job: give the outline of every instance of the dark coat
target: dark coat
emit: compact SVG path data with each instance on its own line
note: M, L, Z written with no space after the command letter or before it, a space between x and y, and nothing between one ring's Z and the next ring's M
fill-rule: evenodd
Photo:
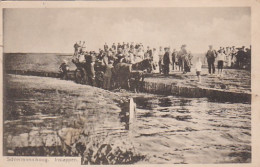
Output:
M206 57L208 61L214 61L217 55L217 54L215 50L208 50L207 54L206 52Z
M246 53L242 50L239 50L237 53L237 60L242 60L246 57Z
M177 53L175 52L174 52L172 54L172 61L174 64L177 57Z
M163 59L163 64L168 65L166 64L170 64L170 59L169 52L165 52Z

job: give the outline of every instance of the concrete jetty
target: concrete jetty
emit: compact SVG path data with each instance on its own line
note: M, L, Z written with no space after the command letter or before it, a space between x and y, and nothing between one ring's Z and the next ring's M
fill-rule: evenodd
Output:
M182 81L186 81L189 82L189 79L185 78L179 78L175 76L176 79L171 79L170 77L171 83L166 80L167 77L163 78L159 78L155 76L148 76L148 78L145 78L144 82L142 83L142 87L141 91L147 93L157 94L162 95L172 95L185 97L196 98L200 98L205 97L211 99L209 100L214 100L224 102L242 102L251 103L251 93L247 91L235 91L235 89L231 90L225 89L226 85L222 83L223 86L220 88L215 88L207 85L189 84ZM10 70L5 72L8 74L27 75L49 77L59 78L60 74L57 72L32 71L17 70ZM75 80L74 70L68 73L68 80Z

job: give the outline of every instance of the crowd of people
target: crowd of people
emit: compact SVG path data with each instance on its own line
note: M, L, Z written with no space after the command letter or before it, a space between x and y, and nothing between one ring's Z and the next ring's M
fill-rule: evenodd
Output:
M116 64L120 62L124 63L133 64L140 62L146 59L151 60L152 64L152 73L162 73L168 75L170 71L179 71L183 73L187 73L191 71L193 55L187 49L187 45L182 45L178 51L169 47L164 47L160 46L158 50L156 48L152 48L148 46L145 49L142 43L124 42L115 44L114 42L110 47L106 42L101 50L101 47L98 52L86 50L85 42L78 41L74 45L74 55L73 59L74 63L86 63L90 65L87 71L90 80L93 80L95 76L94 63L97 60L99 60L105 68L104 77L104 83L103 87L106 89L109 89L112 75L113 68ZM207 60L208 70L209 75L215 75L215 65L217 62L218 74L222 76L223 67L232 68L244 68L250 69L251 65L251 47L246 49L243 45L241 48L236 48L235 46L229 47L221 47L217 50L213 49L213 45L210 45L208 50L205 55L204 59ZM201 69L203 64L200 56L199 58L198 56L195 66L196 73L198 77L198 81L200 82ZM66 70L66 62L61 65L62 71Z
M217 60L218 73L221 73L223 69L224 66L229 68L246 69L250 69L251 65L251 45L250 48L245 48L245 46L243 46L240 48L236 48L235 46L229 47L221 47L217 50L213 49L213 45L209 45L209 49L206 54L207 62L208 64L209 74L215 74L215 60Z
M192 55L186 48L186 45L182 45L179 52L175 49L171 50L171 47L164 47L160 46L159 49L149 47L149 46L145 49L142 43L124 43L126 42L116 44L114 42L110 48L105 42L103 49L99 49L99 52L91 51L86 51L85 42L75 42L74 49L74 54L80 62L84 62L84 56L89 54L93 54L98 59L103 59L106 66L110 60L115 63L119 62L123 62L133 64L137 63L145 59L149 59L153 61L153 72L157 71L160 73L169 74L170 69L170 65L172 65L172 70L178 69L184 73L190 72Z
M217 61L218 74L216 75L222 76L223 72L223 70L224 64L227 68L246 69L251 70L251 45L250 48L245 48L245 46L240 47L242 48L229 47L223 48L225 47L220 47L219 50L215 50L212 45L209 45L209 49L206 54L205 57L207 61L209 75L215 75L215 62ZM197 60L195 67L196 73L198 77L198 82L201 82L201 76L202 64L199 56Z

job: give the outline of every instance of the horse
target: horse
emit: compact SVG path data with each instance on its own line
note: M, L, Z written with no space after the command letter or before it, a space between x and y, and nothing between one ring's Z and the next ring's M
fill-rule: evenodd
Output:
M87 84L88 82L87 72L86 67L86 63L81 63L77 60L79 59L72 59L72 62L76 65L76 69L74 74L75 78L75 82L78 83L83 84Z
M132 69L135 70L145 71L145 70L149 73L151 73L153 68L153 64L151 59L145 59L141 61L132 65Z
M115 86L118 87L124 88L127 89L130 87L129 82L130 73L132 72L132 65L127 63L121 62L117 63L114 67L114 76L113 78L115 82Z
M127 89L131 88L131 87L135 89L135 91L140 88L139 83L139 82L144 80L144 72L146 71L150 73L151 72L153 67L152 65L152 61L150 59L146 59L142 61L134 64L130 64L121 62L117 63L114 67L114 79L116 83L116 87L119 87ZM132 86L130 84L130 80L133 79Z

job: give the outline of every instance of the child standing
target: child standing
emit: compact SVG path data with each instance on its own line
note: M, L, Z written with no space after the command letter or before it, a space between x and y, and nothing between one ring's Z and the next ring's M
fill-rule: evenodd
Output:
M196 74L198 78L198 83L201 83L201 77L202 63L200 59L200 57L198 57L197 60L195 67L196 69Z
M223 50L220 50L220 52L217 56L218 64L218 75L222 76L223 66L225 59L226 55L224 54Z

